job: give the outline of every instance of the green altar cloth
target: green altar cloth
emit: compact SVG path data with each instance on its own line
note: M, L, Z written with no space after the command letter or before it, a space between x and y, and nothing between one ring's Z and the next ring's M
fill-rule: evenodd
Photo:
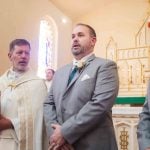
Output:
M145 97L117 97L116 102L115 100L115 104L143 104L145 100Z

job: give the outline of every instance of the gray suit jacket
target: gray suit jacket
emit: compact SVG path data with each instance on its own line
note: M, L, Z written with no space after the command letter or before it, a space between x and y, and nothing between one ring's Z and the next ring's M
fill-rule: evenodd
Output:
M147 93L146 99L144 104L143 109L139 116L140 118L139 123L137 129L137 135L139 146L139 150L144 150L148 147L150 147L150 81L149 83Z
M59 123L62 127L62 133L64 137L68 142L74 146L75 150L117 150L117 146L113 126L111 112L112 107L118 92L118 86L119 88L118 79L117 66L113 61L107 60L100 58L95 57L95 55L93 55L87 60L86 64L79 74L75 76L69 85L67 86L68 81L70 73L72 68L72 64L67 65L56 72L53 81L52 86L47 99L44 104L44 116L47 129L48 136L50 136L53 132L49 125L52 123Z

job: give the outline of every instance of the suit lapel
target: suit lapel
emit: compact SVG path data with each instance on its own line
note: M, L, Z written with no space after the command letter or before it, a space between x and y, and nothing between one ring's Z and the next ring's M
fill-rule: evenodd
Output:
M72 69L73 64L72 63L70 64L69 65L64 71L64 75L65 74L63 79L61 79L65 82L63 82L64 84L63 88L64 86L64 92L65 94L67 87L68 89L68 82L70 73Z
M72 80L67 87L66 91L73 85L78 78L80 74L78 71L73 78Z
M65 94L75 82L78 78L79 78L80 74L81 73L77 72L72 80L69 84L68 86L68 84L69 76L72 70L73 65L71 65L69 71L68 69L67 74L68 78L65 78L68 80L65 80L65 87L64 96Z
M85 67L87 67L91 62L92 61L95 59L95 55L94 54L92 55L87 59L85 63Z
M74 77L70 83L69 85L68 85L69 76L73 66L73 64L70 64L69 68L66 70L66 76L67 74L68 78L65 78L65 86L64 95L65 95L67 91L71 88L80 76L81 74L86 68L95 57L94 53L93 55L90 56L87 60L84 67L83 68L80 72L81 73L78 72Z

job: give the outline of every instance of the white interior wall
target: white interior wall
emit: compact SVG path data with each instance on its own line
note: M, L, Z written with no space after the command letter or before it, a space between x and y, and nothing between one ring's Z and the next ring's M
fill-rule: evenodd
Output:
M86 23L90 25L95 28L97 34L98 40L95 48L95 52L97 55L105 58L106 56L106 45L107 45L110 38L110 37L114 37L113 38L117 44L118 48L123 48L134 47L135 45L135 35L141 26L144 20L147 15L147 13L150 9L148 1L144 0L115 0L111 3L108 3L104 6L90 12L85 16L79 18L74 21L74 24L79 23L79 22Z
M10 41L11 41L16 38L25 38L30 41L32 49L31 58L31 65L36 71L37 67L38 47L40 21L43 17L47 15L52 17L56 23L57 24L58 32L58 46L57 67L59 67L64 64L65 64L71 59L71 55L66 55L66 53L70 53L70 41L71 35L70 35L72 28L72 21L68 18L52 4L47 0L28 0L24 1L16 0L4 0L6 1L1 1L0 10L0 16L1 20L0 27L0 49L1 53L0 58L0 74L9 67L9 62L7 56ZM67 23L66 24L62 23L62 18L66 18L67 19Z

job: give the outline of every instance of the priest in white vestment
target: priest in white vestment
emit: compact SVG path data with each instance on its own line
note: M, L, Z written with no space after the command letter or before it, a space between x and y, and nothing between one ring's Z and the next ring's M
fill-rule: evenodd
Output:
M30 44L27 40L23 39L16 39L11 42L9 51L8 56L13 66L5 72L0 78L0 136L0 150L44 150L43 145L43 141L45 134L43 137L43 110L42 108L43 104L43 100L45 99L47 92L46 86L44 80L39 78L29 69L28 65L30 58Z

